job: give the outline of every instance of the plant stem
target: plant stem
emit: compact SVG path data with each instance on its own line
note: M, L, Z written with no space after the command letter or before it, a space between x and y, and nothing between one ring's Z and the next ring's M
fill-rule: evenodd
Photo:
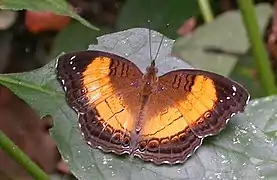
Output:
M26 170L34 179L45 180L49 180L49 179L46 173L37 166L23 151L19 149L19 147L12 142L0 129L0 148L2 149L12 158Z
M268 95L275 94L277 93L277 89L275 85L275 80L274 75L271 68L270 62L259 31L259 27L257 22L253 4L253 0L238 0L239 8L240 6L241 13L248 36L250 42L256 65L257 69L258 69L261 82L263 85Z
M198 2L203 18L204 19L206 23L208 23L212 21L213 21L214 18L213 15L209 1L210 0L198 0Z

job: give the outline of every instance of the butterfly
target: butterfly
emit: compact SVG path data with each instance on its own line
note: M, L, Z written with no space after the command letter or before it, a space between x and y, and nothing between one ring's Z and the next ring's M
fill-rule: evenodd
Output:
M185 162L196 150L202 143L204 137L218 134L227 124L230 118L239 112L243 111L249 100L250 96L244 87L232 80L211 72L195 69L181 69L172 71L157 77L158 70L156 66L155 58L146 69L146 73L142 73L138 67L128 59L112 53L94 50L67 53L59 57L57 65L57 76L65 92L68 105L78 113L78 122L84 138L89 146L100 149L105 152L112 152L119 155L125 154L134 156L146 161L150 161L156 164L173 164Z

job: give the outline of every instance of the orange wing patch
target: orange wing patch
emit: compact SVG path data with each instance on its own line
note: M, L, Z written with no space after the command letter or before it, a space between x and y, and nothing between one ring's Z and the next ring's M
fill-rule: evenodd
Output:
M187 121L184 119L180 111L172 106L170 107L166 107L163 112L157 113L154 114L158 114L144 120L146 121L143 127L141 134L146 137L149 138L163 138L172 136L188 127ZM160 102L159 105L161 105ZM154 108L156 107L151 107Z
M87 93L87 97L90 101L90 103L97 104L99 104L94 101L99 101L101 102L106 97L110 95L114 92L114 89L110 81L110 79L109 75L110 71L111 60L110 58L102 57L97 57L87 66L85 70L82 74L82 81L83 87L86 91Z
M127 130L127 131L131 131L133 124L132 118L129 112L125 109L121 98L117 95L116 90L109 76L111 70L110 68L112 59L105 57L97 57L90 63L82 74L84 78L83 79L83 85L87 92L86 97L88 98L92 108L94 108L98 111L99 115L104 122L115 130L119 130L123 132Z
M97 76L93 77L97 79L101 79L101 78L109 75L110 71L110 66L112 62L112 60L110 58L106 57L95 57L97 58L93 59L91 63L87 66L85 70L82 74L86 77L88 75L94 74ZM93 78L92 76L91 78Z
M191 125L195 123L207 112L213 109L214 106L217 100L216 90L214 84L214 82L209 78L202 76L197 76L196 75L195 80L190 92L188 92L187 96L185 96L177 101L176 105L182 114L188 122Z
M115 130L119 130L123 132L124 133L127 131L131 132L133 128L134 124L134 122L133 118L130 114L124 107L122 104L122 102L118 96L114 95L113 95L109 97L104 101L95 106L96 110L98 111L100 116L104 121L105 123L109 125Z

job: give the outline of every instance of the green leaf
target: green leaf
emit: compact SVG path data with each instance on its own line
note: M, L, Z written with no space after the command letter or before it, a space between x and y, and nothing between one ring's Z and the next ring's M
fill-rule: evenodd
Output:
M234 116L230 121L226 129L222 131L219 135L205 139L204 144L183 164L172 166L156 166L151 163L146 163L141 161L136 158L103 153L99 150L90 148L84 141L78 128L77 121L77 114L67 106L61 87L57 82L55 71L55 61L36 71L18 74L6 75L0 75L0 83L8 87L20 97L28 103L42 115L49 113L54 119L54 126L51 130L51 134L54 138L63 157L76 177L80 179L107 179L111 180L122 179L140 180L181 179L193 180L198 179L242 179L246 180L261 179L277 179L277 174L275 170L277 167L277 109L277 97L269 97L251 101L246 109L245 113ZM148 29L131 29L126 31L108 35L98 38L99 44L91 46L89 49L98 49L116 53L126 57L135 62L142 70L151 62L149 58ZM190 67L184 62L168 55L173 44L172 40L165 38L157 60L158 66L161 74L172 69ZM153 39L152 43L154 55L162 35L153 32Z
M238 59L236 54L245 54L250 47L239 11L230 11L232 12L227 12L221 15L216 19L212 22L196 29L191 35L177 39L173 47L173 53L182 59L188 62L194 66L198 68L204 69L210 71L215 72L222 75L227 76L231 73L236 64ZM270 16L272 12L272 7L268 4L261 4L256 7L256 12L259 24L260 29L264 30Z
M61 105L65 103L64 98L63 91L59 88L59 85L56 79L55 70L55 64L54 62L51 64L47 64L42 68L29 72L20 73L12 74L4 74L0 76L0 84L5 86L12 90L16 95L20 97L28 103L42 116L46 115L51 114L57 110Z
M84 25L90 28L95 30L99 30L98 28L92 25L87 21L74 12L73 9L68 4L66 0L37 0L33 1L21 0L2 0L1 4L0 5L0 9L19 10L41 11L51 11L57 14L63 15L65 16L69 16L77 20L83 24Z
M152 20L150 24L151 29L157 30L170 37L177 37L177 31L180 26L184 23L184 21L196 14L200 14L199 10L197 0L188 0L184 1L176 0L150 0L152 1L146 0L128 0L125 4L122 10L119 15L117 22L117 29L120 30L127 29L135 27L149 27L148 20ZM170 27L166 28L166 24L169 23Z
M96 44L96 39L99 35L104 34L104 30L98 31L93 31L80 23L76 21L71 24L60 32L58 34L55 38L53 47L52 48L51 57L55 57L61 53L62 52L67 52L81 50L87 49L90 44L95 42Z

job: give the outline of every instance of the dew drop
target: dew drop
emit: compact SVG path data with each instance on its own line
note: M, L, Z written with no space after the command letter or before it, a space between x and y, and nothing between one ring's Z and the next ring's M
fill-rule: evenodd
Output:
M234 144L240 144L240 140L238 138L234 138L232 139L233 143Z
M258 170L256 171L260 171L261 170L259 166L257 166L254 168Z
M215 173L215 175L217 179L221 179L221 173Z
M247 134L247 131L243 129L241 129L240 132L244 134Z
M257 129L256 128L251 122L251 126L253 129Z
M229 161L228 160L224 160L220 163L225 164L229 164Z
M251 107L252 106L256 106L258 103L258 101L252 101Z
M108 163L107 160L106 156L103 156L103 164L107 164Z
M105 157L107 156L103 156L103 164L107 164L107 163L112 161L112 159L110 158Z
M259 164L263 162L263 160L251 157L250 160L253 164Z

